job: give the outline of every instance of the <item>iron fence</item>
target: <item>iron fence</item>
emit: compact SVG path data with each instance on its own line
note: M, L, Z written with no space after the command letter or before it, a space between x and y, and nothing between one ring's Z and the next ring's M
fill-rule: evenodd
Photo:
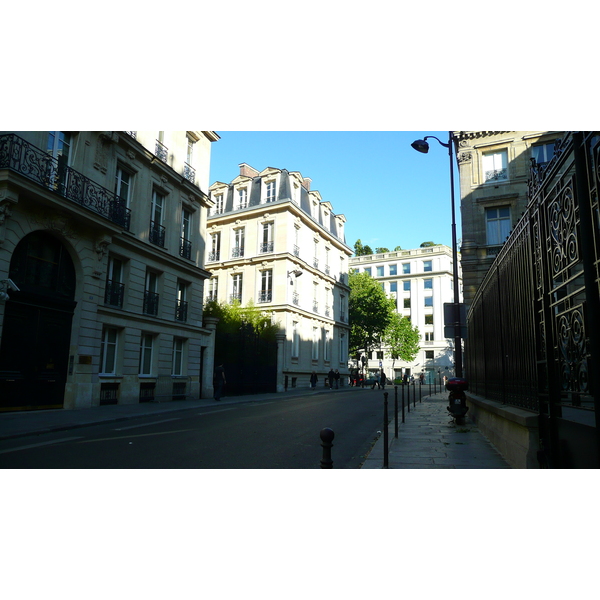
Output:
M555 155L549 163L538 165L533 161L528 187L528 202L526 211L501 249L478 289L468 314L468 335L465 346L466 366L471 392L510 405L537 412L539 416L541 448L551 466L571 467L600 465L600 441L597 434L598 404L600 400L600 217L598 207L600 132L572 132L555 144Z

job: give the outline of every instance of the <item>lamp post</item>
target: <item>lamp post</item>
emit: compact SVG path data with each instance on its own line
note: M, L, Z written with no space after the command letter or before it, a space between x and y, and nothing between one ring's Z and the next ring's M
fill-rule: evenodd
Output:
M429 145L426 140L430 138L436 139L441 145L448 149L450 164L451 207L452 213L452 245L453 267L454 307L454 334L455 342L454 346L455 360L455 376L459 378L463 377L460 311L460 302L458 272L458 258L455 213L454 176L452 149L453 134L450 130L448 143L444 143L435 136L427 136L422 140L417 140L411 144L414 149L424 154L428 153Z

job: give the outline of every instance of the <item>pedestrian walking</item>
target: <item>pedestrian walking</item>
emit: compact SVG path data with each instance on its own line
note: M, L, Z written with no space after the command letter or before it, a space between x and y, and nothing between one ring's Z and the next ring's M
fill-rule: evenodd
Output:
M424 383L424 375L422 372L419 377L420 383L422 386Z
M334 377L335 379L335 389L339 389L340 374L338 368L337 370L336 368Z
M328 374L329 388L330 389L334 388L333 387L333 382L335 378L335 373L333 369L331 368Z
M216 367L213 378L214 398L215 401L220 401L222 394L224 385L226 384L226 380L225 375L223 364L221 364Z
M381 383L381 389L385 389L385 386L387 382L387 378L384 371L382 369L380 381Z
M316 388L317 380L318 382L318 377L315 371L313 371L310 377L310 382L311 388Z
M376 384L379 390L381 388L380 383L380 377L379 372L376 372L374 376L374 382L372 386L372 389L376 388L375 387Z

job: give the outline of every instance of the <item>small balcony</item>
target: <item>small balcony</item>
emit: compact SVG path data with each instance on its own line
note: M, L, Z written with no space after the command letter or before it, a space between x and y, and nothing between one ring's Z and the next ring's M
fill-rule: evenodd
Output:
M187 301L177 300L177 303L175 311L175 320L181 322L187 322L188 303Z
M299 304L299 294L296 292L294 292L292 296L292 301L294 305L298 306Z
M119 308L123 308L124 290L125 287L123 283L115 281L108 280L106 284L104 302L105 305Z
M143 310L144 314L155 316L157 316L158 312L159 294L154 292L146 291L144 293Z
M501 169L485 171L485 182L503 181L508 179L508 170L505 168Z
M319 312L318 301L314 300L313 301L313 312L317 313Z
M179 253L182 258L191 259L192 245L191 241L186 239L182 237L180 243L180 249Z
M244 256L244 248L242 247L235 247L232 249L231 256L233 258L240 258Z
M220 260L220 251L213 251L208 253L208 262L216 262Z
M272 291L268 290L270 291L263 291L259 292L258 298L258 302L261 303L268 303L272 302Z
M314 268L319 268L319 262L318 258L314 257L313 260L313 264Z
M164 162L167 162L168 158L168 149L163 143L158 140L156 140L155 150L155 154L158 158Z
M326 317L330 317L331 313L331 309L330 306L325 306L325 315Z
M164 247L165 243L165 227L151 220L149 234L149 241L157 246Z
M297 257L299 257L300 251L300 250L299 246L295 245L293 247L293 254Z
M183 174L185 178L193 184L195 184L195 182L196 170L187 163L184 163L184 172Z
M271 242L263 242L260 244L259 251L261 253L269 253L273 252L274 248L274 244L271 240Z

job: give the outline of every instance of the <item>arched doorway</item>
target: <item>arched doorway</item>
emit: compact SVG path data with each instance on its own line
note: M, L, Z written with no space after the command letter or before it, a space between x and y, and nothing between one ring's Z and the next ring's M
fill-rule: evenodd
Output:
M73 262L63 244L51 234L43 231L36 231L24 237L15 249L11 260L9 276L20 288L20 292L10 292L10 298L6 302L0 346L0 410L14 410L62 408L68 367L69 347L73 314L76 280Z

